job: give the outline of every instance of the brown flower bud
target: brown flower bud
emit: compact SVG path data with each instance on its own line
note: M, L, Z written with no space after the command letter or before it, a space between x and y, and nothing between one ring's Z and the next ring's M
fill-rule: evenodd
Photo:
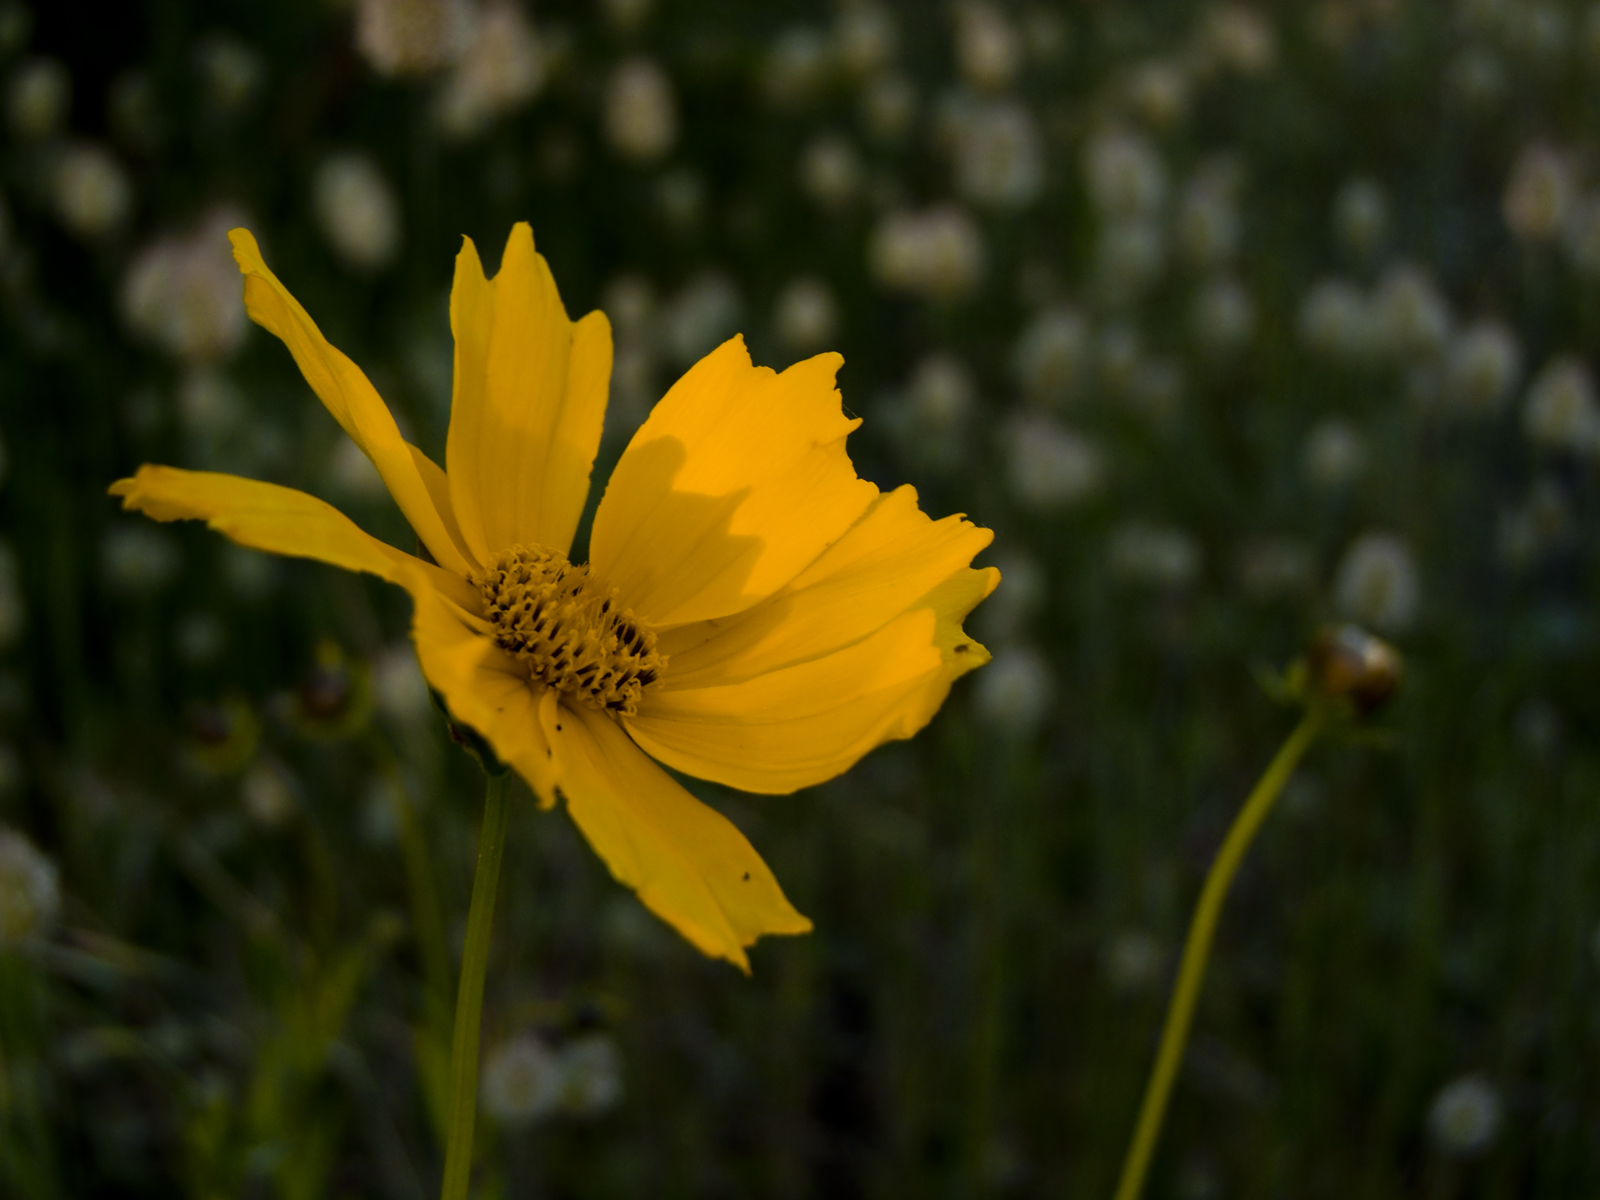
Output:
M1312 685L1325 697L1349 697L1362 713L1369 713L1387 701L1399 687L1403 671L1400 655L1392 645L1355 625L1325 626L1314 636L1309 652Z

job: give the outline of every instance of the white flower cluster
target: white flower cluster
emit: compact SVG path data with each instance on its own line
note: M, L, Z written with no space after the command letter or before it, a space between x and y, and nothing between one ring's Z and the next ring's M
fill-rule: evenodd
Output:
M507 1128L525 1127L563 1112L576 1117L598 1117L616 1106L623 1094L622 1064L614 1040L604 1033L581 1034L553 1048L537 1035L525 1034L512 1038L487 1056L479 1092L486 1112Z

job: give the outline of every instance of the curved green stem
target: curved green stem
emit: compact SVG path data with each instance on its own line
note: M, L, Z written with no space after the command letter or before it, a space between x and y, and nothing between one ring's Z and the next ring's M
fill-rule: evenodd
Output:
M456 1009L451 1055L448 1130L442 1200L468 1200L475 1128L481 1013L489 945L506 825L508 773L488 776L476 871L467 927Z
M1194 1010L1204 978L1208 958L1223 903L1245 853L1295 767L1321 731L1324 718L1323 706L1314 702L1269 765L1235 819L1206 878L1187 937L1175 990L1169 1007L1156 1061L1148 1082L1136 1129L1125 1162L1114 1200L1137 1200L1157 1141L1172 1088L1181 1063Z

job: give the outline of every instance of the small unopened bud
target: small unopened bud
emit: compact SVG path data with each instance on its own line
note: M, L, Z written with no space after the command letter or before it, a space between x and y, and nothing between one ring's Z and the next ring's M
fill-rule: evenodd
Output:
M1387 701L1398 688L1402 675L1402 661L1394 646L1352 624L1324 627L1313 639L1309 653L1312 684L1317 691L1328 698L1349 697L1362 713L1369 713Z

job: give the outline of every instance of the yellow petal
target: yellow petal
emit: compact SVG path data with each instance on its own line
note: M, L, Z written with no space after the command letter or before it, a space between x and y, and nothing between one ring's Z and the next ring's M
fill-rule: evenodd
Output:
M535 543L567 554L586 499L593 461L600 440L611 367L611 329L603 313L593 312L575 324L568 319L546 260L535 252L530 226L519 222L508 240L500 271L492 281L486 280L474 244L467 238L458 257L450 311L456 343L454 394L446 458L451 494L464 538L480 560L515 543Z
M873 635L836 652L733 684L648 692L638 715L625 721L639 747L668 766L751 792L782 793L819 783L843 772L883 741L909 737L928 722L944 698L954 675L935 641L937 614L929 607L904 614Z
M610 718L581 706L546 709L545 733L555 751L560 790L575 822L618 880L634 888L643 902L705 954L726 959L748 972L745 948L762 935L808 933L812 924L792 907L766 864L732 823L688 793L639 750Z
M992 535L954 516L933 522L917 508L914 489L903 487L879 498L843 537L775 596L735 618L680 627L662 634L657 648L669 658L662 682L645 693L638 715L626 724L641 747L671 767L751 791L784 792L832 778L886 739L909 737L933 717L954 679L989 660L988 652L960 628L965 617L998 583L998 571L967 566Z
M314 559L347 569L371 573L407 588L414 600L413 636L424 675L458 719L484 735L502 760L522 774L547 806L554 800L554 773L538 715L539 697L515 665L489 638L478 591L460 577L369 536L330 504L292 489L235 476L144 465L134 477L113 483L110 492L123 498L125 509L142 511L158 520L198 519L243 545L274 553Z
M251 232L238 228L230 233L235 258L245 279L245 304L250 317L285 343L310 386L339 423L373 463L408 521L440 565L463 576L472 568L463 548L451 535L434 502L413 455L414 448L404 441L390 412L362 371L345 355L327 342L307 313L266 266Z
M733 339L700 361L664 397L624 451L596 514L590 561L641 619L660 628L742 612L791 581L858 520L877 490L858 478L845 451L844 439L860 422L844 417L833 379L842 360L837 354L823 354L778 374L752 365L741 338Z

